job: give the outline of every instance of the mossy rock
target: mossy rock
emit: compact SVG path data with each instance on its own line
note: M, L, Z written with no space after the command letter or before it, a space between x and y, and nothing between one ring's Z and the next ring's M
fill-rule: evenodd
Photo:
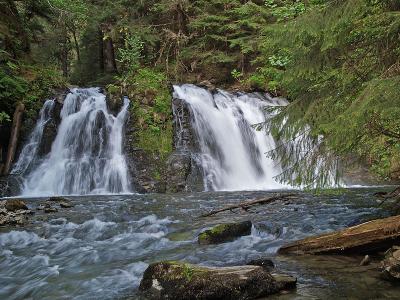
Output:
M210 244L218 244L231 241L239 237L249 235L251 234L252 225L251 221L244 221L246 222L236 223L220 224L216 226L209 230L204 231L198 236L198 240L199 244L205 245Z
M188 299L200 299L204 300L211 299L219 299L223 300L228 299L255 299L273 294L283 290L295 288L296 284L296 278L286 275L270 274L263 268L259 266L240 266L216 268L206 267L178 262L159 262L149 266L145 272L139 288L149 299L175 299L179 300Z

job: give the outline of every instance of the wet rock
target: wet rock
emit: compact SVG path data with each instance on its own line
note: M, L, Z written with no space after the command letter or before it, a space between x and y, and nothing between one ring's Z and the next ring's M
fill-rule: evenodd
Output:
M44 212L47 213L53 213L58 212L58 209L54 207L53 208L49 202L46 202L43 207Z
M69 201L68 199L60 196L52 196L54 197L50 197L48 200L48 201L55 202L65 202Z
M48 206L50 207L45 207L44 210L45 213L53 213L58 212L58 209L54 207Z
M21 183L20 185L21 179L19 176L15 175L8 175L6 176L1 176L0 179L0 197L9 197L14 196L19 194L21 189Z
M8 211L14 212L18 210L28 210L28 208L25 202L21 200L17 199L9 199L1 202L4 202L1 204L0 205L1 208L2 206Z
M198 236L198 240L199 244L204 244L202 245L211 244L217 244L231 241L239 237L249 235L251 234L252 223L249 221L239 223L235 223L221 224L216 226L209 230L204 231Z
M71 208L75 206L71 203L72 202L67 201L63 201L59 203L60 207L63 208Z
M365 256L361 262L360 261L360 266L366 266L370 264L371 262L372 261L370 256L369 255L365 255Z
M24 225L28 220L28 215L33 213L32 211L23 209L24 210L9 211L5 208L0 208L0 226L11 225Z
M206 267L176 262L159 262L149 266L145 272L139 288L150 299L200 299L204 300L219 299L255 299L273 294L283 290L295 288L297 279L286 275L270 274L264 268L257 266L240 266L217 268Z
M186 180L190 173L191 167L191 157L189 151L184 151L186 152L174 153L169 157L167 161L166 180L166 190L168 193L183 192L186 188Z
M400 246L393 246L393 247L386 251L384 260L381 263L382 272L383 278L400 282Z
M246 265L250 265L259 266L263 267L265 270L269 271L273 270L275 266L272 260L268 258L259 258L250 261L246 263Z

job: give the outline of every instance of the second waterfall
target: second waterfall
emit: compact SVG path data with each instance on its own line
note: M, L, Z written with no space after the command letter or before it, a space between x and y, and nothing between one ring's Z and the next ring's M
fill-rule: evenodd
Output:
M180 86L174 86L174 97L185 101L189 106L191 117L191 123L197 142L197 148L192 155L203 174L203 179L205 190L252 190L279 189L284 187L273 178L281 172L280 164L266 157L266 152L276 147L274 139L262 131L257 131L251 126L266 121L266 116L264 109L268 106L279 106L286 105L287 101L283 99L270 97L256 93L248 94L242 93L234 94L219 90L213 93L203 88L188 84Z

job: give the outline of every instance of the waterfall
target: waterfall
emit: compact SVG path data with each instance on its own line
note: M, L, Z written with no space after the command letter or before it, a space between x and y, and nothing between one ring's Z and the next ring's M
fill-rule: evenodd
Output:
M24 174L34 167L32 164L38 162L39 158L38 155L40 142L41 142L45 126L51 119L54 106L54 100L46 100L39 114L39 118L30 136L28 141L23 148L19 157L19 159L12 169L11 173L16 174Z
M279 189L285 187L273 178L282 172L279 164L266 156L266 152L276 147L275 142L271 135L266 135L264 131L256 131L252 126L266 120L265 108L269 106L278 106L287 105L287 100L279 98L273 98L256 93L247 94L243 93L233 94L220 90L212 93L205 89L192 85L185 84L181 86L174 86L174 97L183 100L188 104L191 114L191 123L195 133L198 145L192 156L202 170L205 190L250 190Z
M48 113L54 101L50 100L45 103L36 126L27 145L23 149L13 171L24 175L23 195L33 196L38 195L55 195L125 193L130 191L130 185L126 162L122 150L122 141L123 127L128 110L129 100L125 98L122 108L116 117L107 111L106 98L96 87L88 89L73 89L66 97L60 114L61 122L58 128L57 135L52 145L50 153L40 160L37 156L39 141L43 133L44 123L48 121L49 117ZM37 166L30 171L29 165Z

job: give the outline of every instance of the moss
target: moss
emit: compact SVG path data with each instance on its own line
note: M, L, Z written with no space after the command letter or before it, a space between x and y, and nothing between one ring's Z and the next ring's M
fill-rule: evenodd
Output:
M217 225L211 229L203 232L198 236L198 242L201 244L216 244L225 242L230 241L238 237L251 234L252 223L249 221L239 223L235 223L221 224Z

